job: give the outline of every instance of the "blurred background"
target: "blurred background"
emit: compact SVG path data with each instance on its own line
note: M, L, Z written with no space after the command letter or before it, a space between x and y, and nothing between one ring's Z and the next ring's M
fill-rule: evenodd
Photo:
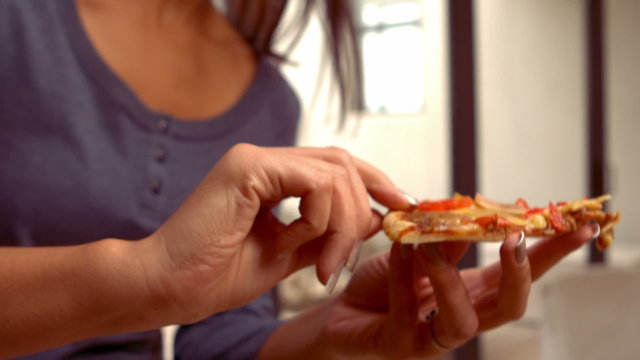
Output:
M597 253L590 258L588 247L575 253L535 284L527 313L521 320L487 333L449 359L640 359L640 235L634 223L635 206L640 200L640 121L640 41L640 1L634 0L359 0L357 13L363 54L365 110L338 134L331 88L316 56L324 49L320 22L311 23L291 58L296 64L283 68L302 100L305 112L297 143L306 146L341 146L383 170L404 190L420 199L449 197L454 191L475 190L490 198L510 202L521 196L531 204L544 205L550 200L579 199L598 189L614 195L608 209L620 209L623 213L614 244L601 258ZM282 287L288 316L314 303L326 295L310 271L290 277ZM472 260L484 265L498 259L498 244L482 244ZM388 239L379 234L365 246L364 257L388 248ZM284 218L295 218L298 206L293 200L284 207Z

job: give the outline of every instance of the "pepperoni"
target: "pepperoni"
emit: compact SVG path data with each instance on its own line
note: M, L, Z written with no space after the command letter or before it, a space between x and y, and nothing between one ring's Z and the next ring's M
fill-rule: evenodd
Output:
M531 209L527 202L522 198L518 198L516 201L516 205L518 205L523 208L527 210L529 210Z
M564 220L562 215L555 205L551 202L549 204L549 217L551 225L553 229L559 232L563 232L566 228L566 224Z
M545 210L548 208L546 208L537 207L529 210L524 216L525 219L527 219L534 215L534 214L541 213Z

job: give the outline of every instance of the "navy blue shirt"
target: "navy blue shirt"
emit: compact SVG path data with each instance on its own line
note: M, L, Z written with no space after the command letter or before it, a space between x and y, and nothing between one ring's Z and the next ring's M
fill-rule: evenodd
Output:
M298 99L276 68L265 59L260 59L255 77L247 92L229 111L217 117L189 123L147 108L129 87L109 68L93 47L82 26L73 0L0 0L0 246L46 246L79 244L110 237L134 240L147 236L163 223L225 152L237 142L246 142L264 146L286 146L294 143L299 111ZM246 307L214 316L201 323L183 328L178 336L177 356L187 359L225 358L252 358L277 324L274 295L270 293ZM33 359L82 358L145 359L158 358L160 350L159 331L153 331L85 341L29 357Z

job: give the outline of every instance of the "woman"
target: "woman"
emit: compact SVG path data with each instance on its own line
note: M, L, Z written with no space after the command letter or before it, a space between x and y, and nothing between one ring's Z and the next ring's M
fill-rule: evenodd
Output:
M521 315L532 280L590 237L591 228L566 236L567 242L542 243L524 257L524 243L512 237L503 244L501 265L459 273L454 264L465 249L457 245L433 246L419 253L397 248L363 265L345 292L284 325L276 321L273 286L292 271L316 263L319 280L331 286L345 264L353 266L359 243L380 228L380 215L369 208L369 195L389 208L408 208L407 200L382 172L338 149L292 149L300 107L273 64L272 35L284 5L283 1L227 1L228 20L203 0L62 0L58 1L0 0L0 34L3 50L0 60L0 120L4 128L0 135L0 255L0 319L0 358L24 355L37 359L105 357L123 359L158 358L160 345L157 327L175 323L193 325L180 328L175 353L180 358L293 358L375 354L398 357L439 354L459 345L478 332ZM355 52L346 1L325 1L333 67L346 105L357 96L348 96ZM280 224L270 210L289 195L301 197L301 218L290 225ZM424 315L437 307L440 313L427 322ZM397 333L405 334L398 345Z

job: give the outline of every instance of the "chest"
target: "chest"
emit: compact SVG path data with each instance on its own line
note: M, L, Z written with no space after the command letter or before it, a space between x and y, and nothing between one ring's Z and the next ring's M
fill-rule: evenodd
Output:
M60 89L57 96L41 93L35 88L23 93L25 100L18 95L3 103L2 131L0 135L0 245L70 245L110 237L137 239L155 230L184 200L224 153L237 142L248 142L264 146L286 146L294 142L297 108L291 93L283 93L275 98L251 101L258 111L247 106L239 107L222 117L203 122L189 123L165 116L114 106L111 101L87 92L71 94Z
M107 7L101 10L93 9L78 1L78 13L85 34L101 58L120 79L127 84L144 104L153 110L188 120L204 119L221 114L237 103L250 85L256 72L256 60L250 47L223 17L209 6L205 8L209 15L203 14L201 18L185 16L182 22L169 21L165 24L147 14L128 13Z

